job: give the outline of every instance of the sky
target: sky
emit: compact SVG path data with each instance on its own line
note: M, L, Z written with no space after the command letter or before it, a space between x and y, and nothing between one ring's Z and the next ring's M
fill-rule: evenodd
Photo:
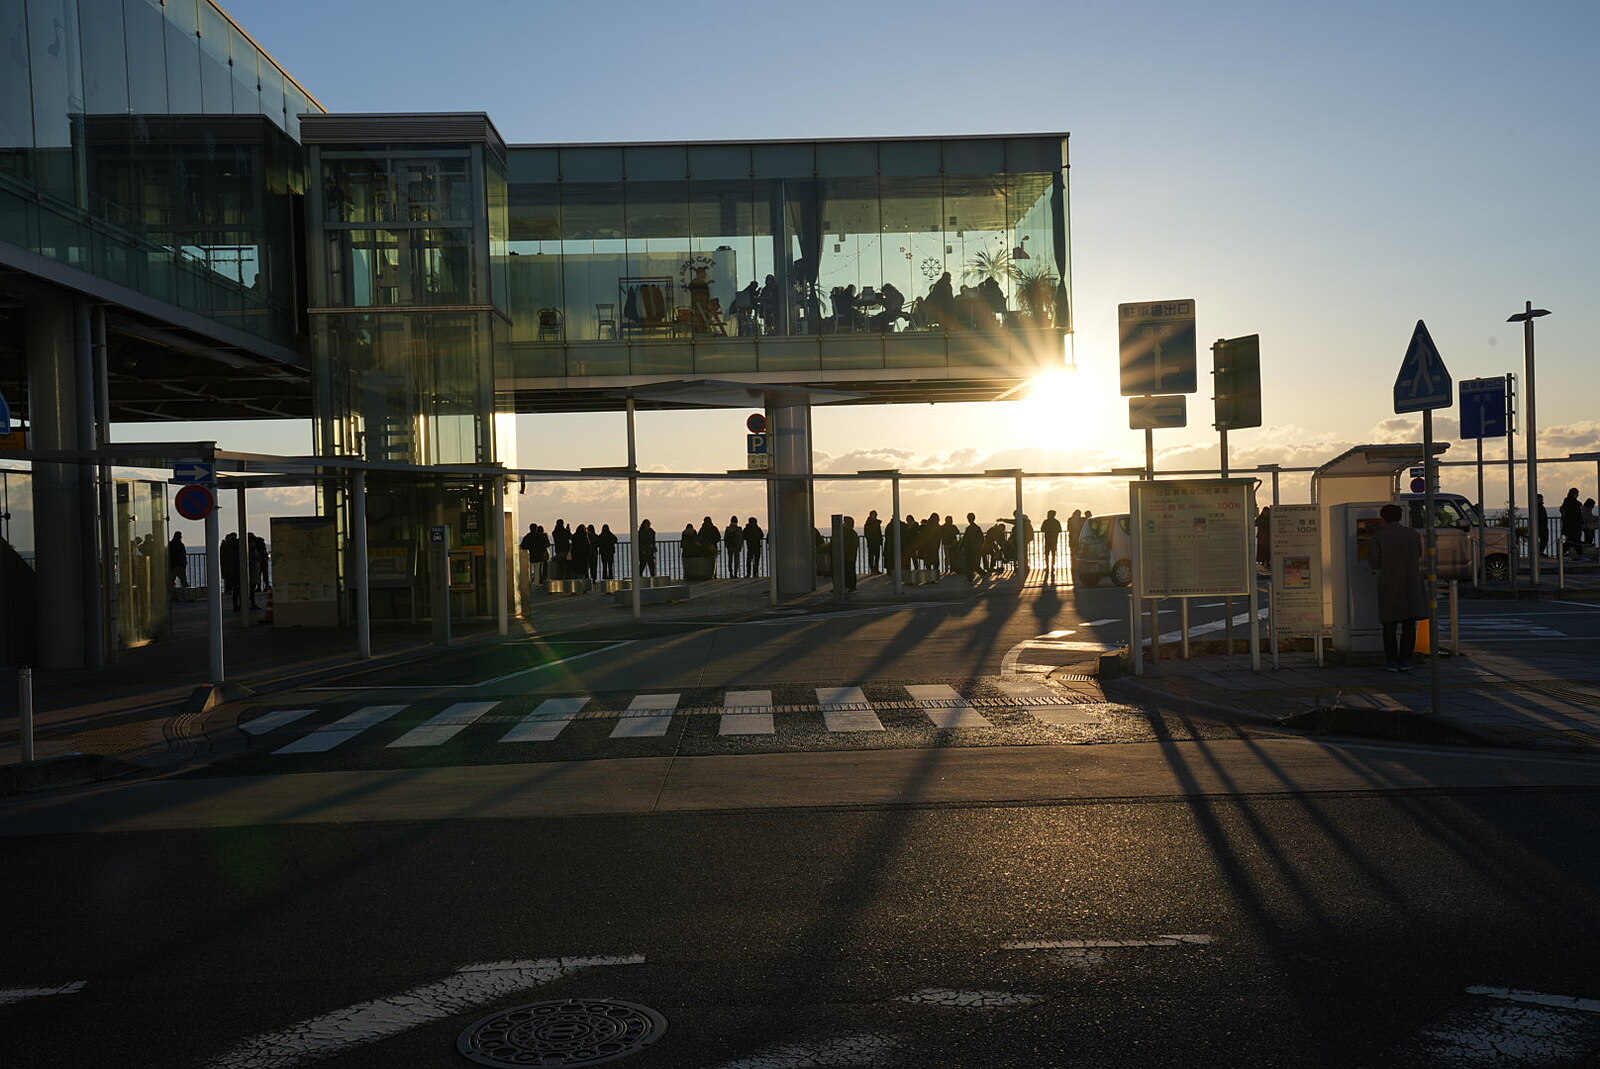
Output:
M1328 6L1220 0L1207 4L1094 0L768 4L641 3L561 4L539 0L230 0L225 8L328 109L343 112L487 111L508 143L870 137L1069 131L1075 370L1044 398L1018 404L862 407L815 413L818 470L1101 470L1143 462L1143 433L1128 430L1116 378L1118 303L1193 298L1200 339L1261 335L1264 427L1229 434L1233 466L1317 464L1357 442L1420 440L1419 419L1394 415L1390 390L1416 322L1423 319L1456 380L1523 371L1522 328L1504 320L1530 300L1553 313L1537 323L1537 408L1542 456L1600 449L1600 379L1586 313L1596 292L1600 151L1600 6L1591 1L1363 0ZM744 411L641 416L640 464L659 470L719 471L744 465ZM518 464L562 468L624 462L622 417L611 416L521 418ZM650 488L645 510L666 531L706 512L743 514L759 505L759 491L692 483ZM626 522L617 487L529 488L519 520ZM1155 433L1158 470L1217 464L1208 393L1189 400L1189 427ZM1010 511L1009 483L916 488L907 511ZM1123 484L1109 479L1038 485L1026 508L1126 510ZM820 485L817 512L887 510L887 487ZM1594 495L1594 465L1541 471L1541 489L1571 482ZM230 427L224 436L282 448L283 431ZM1451 469L1446 486L1476 497L1469 469ZM1504 502L1503 464L1491 470L1486 500ZM1456 434L1453 409L1435 419L1436 438ZM1284 481L1285 500L1307 500L1304 481ZM309 433L298 424L290 451L309 451ZM1449 458L1470 459L1475 443L1454 443ZM298 512L292 493L262 507Z

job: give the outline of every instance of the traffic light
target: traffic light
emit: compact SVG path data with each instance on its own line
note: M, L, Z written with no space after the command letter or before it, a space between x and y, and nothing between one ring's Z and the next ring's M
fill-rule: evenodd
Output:
M1214 371L1214 429L1221 430L1259 427L1261 423L1261 407L1259 345L1259 334L1239 338L1220 340L1212 347Z

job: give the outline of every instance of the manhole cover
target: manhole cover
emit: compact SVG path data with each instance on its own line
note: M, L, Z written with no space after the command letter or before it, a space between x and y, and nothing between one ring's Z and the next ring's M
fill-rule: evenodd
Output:
M467 1027L458 1040L458 1051L476 1063L497 1067L558 1066L590 1066L621 1059L648 1046L666 1032L666 1019L656 1011L636 1004L612 999L571 999L536 1003L492 1014Z

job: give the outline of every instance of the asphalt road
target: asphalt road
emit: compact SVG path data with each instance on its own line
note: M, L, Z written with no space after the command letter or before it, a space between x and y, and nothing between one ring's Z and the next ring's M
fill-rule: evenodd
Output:
M532 1002L605 998L642 1005L665 1016L666 1034L619 1065L730 1069L835 1066L1339 1067L1593 1064L1600 1042L1600 860L1600 792L1555 789L1152 799L1072 805L791 811L241 829L7 840L0 954L0 1022L9 1064L41 1069L99 1064L126 1067L461 1066L457 1036L479 1017ZM14 996L82 982L71 993Z

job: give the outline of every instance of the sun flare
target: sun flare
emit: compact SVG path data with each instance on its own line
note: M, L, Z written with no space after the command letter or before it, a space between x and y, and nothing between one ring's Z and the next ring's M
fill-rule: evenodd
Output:
M1032 381L1025 396L1019 403L1021 409L1015 430L1019 438L1028 446L1069 450L1107 447L1109 438L1123 426L1121 409L1094 395L1076 371L1052 371L1039 376Z

